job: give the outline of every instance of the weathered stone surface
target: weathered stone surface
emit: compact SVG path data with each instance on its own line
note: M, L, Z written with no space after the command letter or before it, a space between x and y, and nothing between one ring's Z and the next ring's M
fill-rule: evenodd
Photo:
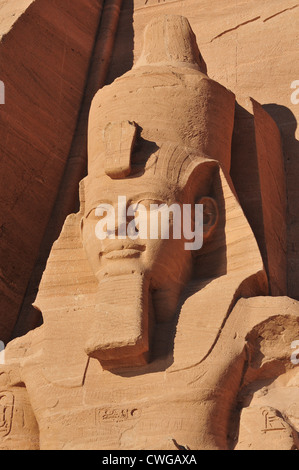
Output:
M232 153L231 176L242 207L254 232L259 245L269 280L271 295L283 295L287 293L287 204L286 181L281 135L275 122L259 103L252 99L248 100L245 107L236 106L234 133L232 143Z
M12 337L19 337L34 327L36 315L36 311L32 306L37 293L42 274L44 270L54 241L58 238L66 218L69 214L78 210L79 202L78 188L80 180L86 175L87 159L87 138L88 118L91 102L95 94L105 83L115 39L122 2L122 0L98 0L98 15L101 19L94 43L93 52L80 111L64 171L51 215L48 220L46 228L38 253L34 268L31 274L22 306L19 313L19 317L14 329Z
M100 4L95 0L56 3L42 0L28 2L18 1L2 2L0 13L1 18L0 31L2 35L0 46L1 80L6 84L6 104L0 107L0 186L1 190L0 201L0 336L3 341L9 340L15 324L54 202L70 149L81 103L89 64L99 20Z
M276 122L281 133L286 173L286 186L288 206L287 217L287 255L286 262L287 292L280 290L280 294L287 294L291 297L299 299L298 283L299 257L298 179L299 175L298 154L299 148L298 139L299 133L297 125L299 117L299 104L292 103L291 95L295 90L290 88L293 81L298 80L298 52L299 8L295 0L246 1L190 0L179 1L169 0L134 0L125 0L109 76L110 81L128 70L141 54L143 29L152 17L161 14L180 14L187 17L196 36L201 54L208 66L208 75L235 93L237 104L252 113L252 106L248 101L249 96L260 103ZM250 222L264 255L264 233L262 221L262 210L259 200L257 182L254 176L254 168L249 166L234 178L236 185L241 187L240 178L247 179L246 183L241 189L240 197L247 200L243 208ZM248 158L254 160L256 154L255 139L243 133L243 146ZM251 183L247 175L253 176ZM248 123L246 132L250 132Z
M239 431L237 428L238 416L234 414L234 424L232 434L236 450L293 450L299 448L298 429L298 418L299 414L298 399L298 385L299 369L296 361L291 357L294 350L292 346L294 339L299 337L298 322L298 302L284 297L268 298L260 297L243 302L244 314L249 311L253 305L257 312L262 312L268 319L255 326L247 336L249 363L241 385L237 400L237 409L241 410Z
M292 164L296 141L290 137L294 121L281 105L270 105L271 101L290 107L290 88L280 94L285 80L293 81L294 63L291 41L296 35L296 28L288 36L276 28L291 18L298 18L298 6L289 1L251 2L183 1L125 0L108 81L113 83L97 92L90 109L88 135L88 176L80 183L80 210L66 219L63 229L51 252L35 303L36 309L42 313L44 324L8 345L5 352L5 363L0 370L0 449L179 449L240 450L299 449L298 372L299 316L299 303L286 295L299 298L293 268L298 253L292 241L297 235L296 224L290 224L292 206L286 202L297 194L284 167ZM136 212L132 212L124 227L139 231L140 238L99 239L99 206L110 203L120 213L119 195L126 198L126 209L133 203L149 207L150 203L203 205L203 247L194 253L185 249L184 238L146 238L138 225ZM97 75L92 73L78 124L80 131L73 141L75 167L79 160L89 96ZM284 45L289 52L288 57L275 55ZM170 13L181 13L189 18L200 47L187 19ZM122 220L118 218L116 233L122 233ZM80 172L66 179L70 187ZM49 224L60 224L55 213ZM65 199L75 199L72 187ZM273 65L279 72L273 80ZM270 77L275 83L270 90Z

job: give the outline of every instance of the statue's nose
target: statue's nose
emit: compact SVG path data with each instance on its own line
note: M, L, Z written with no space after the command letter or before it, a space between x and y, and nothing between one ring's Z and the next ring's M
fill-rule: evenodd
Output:
M114 238L113 235L117 238L123 239L128 238L133 239L138 238L138 235L139 231L137 225L136 225L134 217L132 217L126 216L126 218L115 223L115 230L113 234L112 233L110 234L109 230L107 231L108 235L108 238Z

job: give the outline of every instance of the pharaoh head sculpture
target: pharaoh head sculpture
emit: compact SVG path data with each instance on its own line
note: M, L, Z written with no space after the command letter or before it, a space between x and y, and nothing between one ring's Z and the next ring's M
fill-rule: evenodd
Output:
M204 278L213 276L206 267L213 265L215 275L219 275L220 258L229 257L225 237L224 190L218 173L229 175L232 131L233 133L235 99L232 93L208 77L192 31L187 19L177 16L163 16L153 20L145 30L143 53L132 70L99 91L94 98L89 116L88 175L81 183L80 192L81 207L80 212L81 242L96 284L94 314L84 334L84 349L88 356L99 360L104 368L111 369L144 365L149 361L156 328L173 320L181 294L187 283L198 273ZM162 221L154 237L150 225L153 207L170 209L176 206L179 216L169 209L168 236L162 237ZM196 244L199 226L196 219L196 209L202 207L202 243ZM109 208L113 209L115 221L113 233L109 233ZM250 232L249 253L257 248L254 239ZM185 230L184 210L187 206L189 232ZM106 238L97 236L98 227L106 228ZM146 230L140 231L141 221L147 220ZM228 266L225 261L220 269L224 275ZM231 191L227 188L229 200L234 200Z
M113 292L122 290L128 294L123 305L108 309L109 313L103 315L102 321L107 337L101 340L97 334L88 342L87 353L106 361L120 360L125 357L142 362L148 352L154 323L169 321L174 314L182 289L191 276L193 264L193 250L188 249L183 230L184 221L173 216L169 236L162 240L161 233L155 238L152 228L139 236L136 220L136 240L128 236L126 225L132 230L135 207L140 219L139 204L149 210L156 206L172 207L177 204L183 214L184 206L190 207L194 218L196 204L203 205L203 241L207 240L215 228L218 218L217 202L210 196L215 160L228 166L234 117L234 95L207 77L194 35L187 20L177 16L164 16L153 20L146 29L142 56L134 69L97 93L91 107L89 125L88 174L84 182L85 204L82 225L82 239L89 260L102 289L110 283ZM106 240L98 240L95 234L99 221L98 215L102 204L113 206L117 221L112 239L107 235ZM113 322L122 332L118 342L107 334ZM131 219L123 222L121 211L126 212L129 206ZM174 230L181 221L181 233L174 235ZM191 220L191 228L196 226L195 220ZM151 214L144 215L150 223Z

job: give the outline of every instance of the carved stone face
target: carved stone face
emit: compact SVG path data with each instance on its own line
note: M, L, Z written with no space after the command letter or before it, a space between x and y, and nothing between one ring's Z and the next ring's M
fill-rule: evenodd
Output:
M154 333L154 325L171 321L175 314L181 292L191 276L193 265L193 252L190 246L198 240L198 225L198 207L204 206L201 239L205 240L217 222L217 207L212 199L204 196L209 185L204 182L209 178L198 158L193 159L186 149L168 142L159 145L144 138L147 128L139 126L133 121L109 122L94 133L89 145L89 174L84 183L85 202L81 228L83 245L90 265L99 283L99 291L97 305L98 316L86 348L87 354L100 360L103 366L110 369L121 366L140 365L147 362ZM196 174L190 182L188 175L194 174L194 167Z
M178 185L172 184L161 176L154 179L146 173L121 179L113 179L105 175L87 180L84 216L82 220L82 235L83 245L90 265L99 282L100 299L99 304L99 326L92 327L95 334L89 342L86 351L92 357L97 357L106 368L113 368L122 365L139 365L143 363L140 358L149 352L151 339L153 334L153 325L171 321L175 313L182 290L191 276L193 265L192 251L185 247L191 241L185 237L185 229L184 206L193 207L190 203L190 193L179 190ZM203 207L203 239L207 238L217 223L217 207L215 201L208 197L203 197L198 201ZM98 239L96 230L100 220L98 212L99 207L103 206L102 216L107 217L107 204L112 210L112 218L115 230L110 232L107 219L103 225L106 233L106 239ZM152 225L153 205L165 208L167 215L165 221L169 223L165 229L161 218L154 213L154 220L160 223ZM190 232L194 230L193 210L187 223ZM146 219L146 231L141 233L141 225ZM170 211L171 207L178 209L178 213ZM121 216L123 211L125 215L124 224ZM134 207L137 212L129 211ZM153 235L152 228L157 230ZM143 207L142 213L139 206Z
M168 289L181 290L189 276L192 265L192 256L190 250L185 249L186 240L183 233L183 225L180 217L175 217L170 211L169 222L169 238L162 239L161 228L161 218L151 210L151 205L162 206L166 209L175 203L177 208L182 208L182 202L177 199L175 188L168 187L167 182L160 179L155 180L144 175L138 178L114 179L104 176L92 181L92 202L87 200L82 227L83 244L93 271L99 281L106 277L122 274L142 273L149 280L152 289ZM106 239L100 240L96 235L96 228L101 218L97 214L97 208L104 204L109 204L114 210L112 217L115 221L115 233L108 233ZM120 211L126 212L130 206L135 206L137 213L126 216L126 223L119 223ZM173 238L174 223L181 223L181 237L177 239ZM159 220L158 233L150 233L156 226L154 220ZM146 233L137 232L141 222L146 229ZM141 203L146 210L146 214L138 212ZM133 233L139 237L134 240L132 230L136 227ZM128 236L120 236L122 232ZM103 217L108 216L106 211Z
M85 349L87 354L100 360L107 368L142 364L142 358L150 352L152 333L151 325L173 320L181 292L191 276L193 265L192 251L185 246L193 239L188 235L196 229L196 204L203 204L203 243L217 224L218 216L216 203L208 197L212 178L210 172L201 164L216 155L226 160L231 148L231 130L233 123L234 97L217 85L203 73L194 35L188 23L177 18L167 19L152 23L145 38L145 47L141 62L129 72L98 92L93 101L89 117L88 144L88 176L84 182L84 212L82 222L82 241L89 263L99 283L99 296L97 302L98 315ZM157 237L151 233L152 204L170 209L169 237L164 235L163 224L156 223ZM108 204L116 222L113 230L106 219L108 238L97 237L101 216L107 217L107 212L98 209L104 204ZM140 213L138 204L143 206L142 216L147 220L146 234L140 227ZM122 214L134 204L139 222L134 211L128 213L124 223ZM185 205L190 205L190 217L187 223L184 214ZM170 210L173 205L180 209L179 217ZM137 227L140 236L133 240L131 235ZM164 40L166 30L172 33ZM126 203L121 206L119 198Z
M99 326L95 325L86 347L87 354L100 360L103 366L110 369L121 366L140 365L147 362L155 324L170 321L173 317L183 287L190 276L192 267L192 256L190 251L185 249L185 240L181 220L181 210L183 201L176 185L171 184L162 176L154 178L144 170L142 173L122 178L112 178L103 172L97 177L88 177L86 182L84 215L82 221L82 241L89 263L99 283L98 318ZM158 207L165 208L167 212L166 223L166 231L159 213ZM103 223L104 239L98 237L98 225ZM172 206L179 210L180 214L176 216L167 210ZM181 229L178 237L173 236L177 223ZM99 214L107 220L102 221ZM153 212L153 205L158 209Z

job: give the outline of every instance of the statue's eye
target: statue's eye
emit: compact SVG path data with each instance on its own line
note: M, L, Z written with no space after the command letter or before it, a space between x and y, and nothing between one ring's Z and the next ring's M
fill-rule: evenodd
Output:
M105 203L98 205L97 208L95 210L95 216L98 220L104 217L109 216L113 213L114 215L114 209L112 205Z
M152 199L143 199L136 204L137 209L135 210L138 210L138 207L142 206L146 208L148 210L157 210L161 205L161 207L165 205L166 203L160 200Z
M86 219L89 220L95 220L96 218L96 213L95 215L96 209L92 209L92 211L91 209L87 215L86 214Z
M109 204L101 204L91 210L90 211L86 217L89 220L93 220L98 221L110 214L111 210L111 206L113 210L113 207Z

